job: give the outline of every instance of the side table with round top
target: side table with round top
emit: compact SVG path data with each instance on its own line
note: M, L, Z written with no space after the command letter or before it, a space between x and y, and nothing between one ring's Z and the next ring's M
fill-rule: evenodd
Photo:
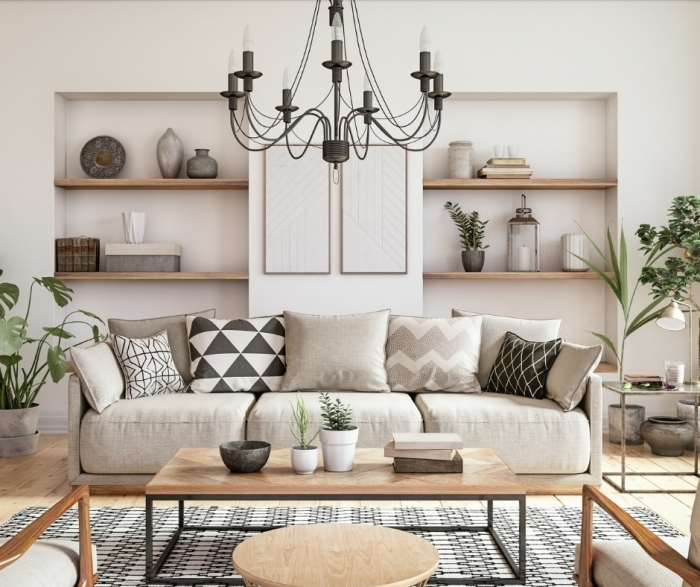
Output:
M236 547L232 555L233 565L249 587L423 587L438 567L439 555L435 547L424 539L404 531L379 526L355 524L316 524L308 525L290 526L266 532L247 539Z

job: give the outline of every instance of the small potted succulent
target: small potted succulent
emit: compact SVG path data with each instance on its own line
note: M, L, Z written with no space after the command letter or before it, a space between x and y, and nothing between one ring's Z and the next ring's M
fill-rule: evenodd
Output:
M464 213L458 203L454 204L448 202L444 205L458 229L462 246L464 250L462 252L462 261L465 272L480 272L483 268L485 257L485 250L490 245L483 245L483 241L485 233L485 226L489 222L480 220L478 211L474 211L469 214Z
M355 448L358 438L358 427L351 424L351 409L348 405L344 405L337 397L334 403L326 392L319 395L322 406L322 413L323 425L320 431L320 436L323 454L324 470L332 472L344 472L351 471L353 467Z
M310 445L320 433L321 427L317 430L313 437L307 440L308 426L309 426L308 411L302 396L298 391L297 395L296 406L290 403L295 426L289 419L288 423L292 434L299 444L291 448L291 461L294 471L298 474L312 474L318 466L318 447Z

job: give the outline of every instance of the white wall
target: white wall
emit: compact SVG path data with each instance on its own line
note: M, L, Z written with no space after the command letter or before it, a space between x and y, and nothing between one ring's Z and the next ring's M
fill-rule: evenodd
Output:
M100 105L57 103L56 92L217 92L225 88L227 55L232 45L238 48L246 22L252 26L256 40L256 66L266 74L256 85L255 97L261 109L277 105L283 69L300 58L312 7L311 1L259 1L59 2L0 1L0 137L1 204L0 263L7 279L19 283L26 292L32 276L53 272L53 238L63 232L96 230L117 239L114 217L126 205L142 204L152 219L166 219L180 226L192 201L177 194L148 196L142 201L111 195L100 204L99 196L57 196L51 182L62 167L60 145L67 144L67 169L75 165L76 142L109 130L120 136L137 135L128 152L142 158L140 171L156 176L150 145L167 127L184 128L192 123L191 117L175 110L147 128L142 113L131 121L129 104L99 112ZM359 3L369 52L388 99L398 112L413 105L416 82L407 75L417 67L418 36L424 22L433 30L433 45L445 53L447 89L462 92L600 92L617 94L617 174L620 182L616 202L608 196L604 207L624 222L629 237L641 222L662 223L672 196L697 192L700 168L696 163L700 149L698 96L700 88L699 48L700 3L679 1L443 1L398 3L379 0ZM157 315L215 304L221 312L244 311L246 307L230 300L243 294L239 285L193 285L76 284L76 301L104 315ZM685 336L648 327L629 341L627 370L659 371L664 358L685 357ZM533 284L510 285L507 295L498 282L469 289L475 303L484 308L508 297L528 299L527 311L537 315L563 311L559 286L533 289ZM468 117L475 104L449 105L439 148L444 151L448 137L479 138L478 151L511 139ZM325 311L328 293L341 288L363 296L353 277L332 276L321 287L307 277L289 280L290 308ZM328 57L327 31L320 28L298 104L309 105L330 86L327 72L317 64ZM65 384L42 392L42 428L61 429L66 413ZM465 296L462 285L434 292L432 283L425 288L426 313L444 312L453 296ZM551 121L545 115L539 120L543 138L517 140L530 158L544 145ZM58 314L44 296L35 304L34 329L50 323ZM260 248L255 227L258 203L251 198L250 271ZM391 303L394 309L418 307L417 276L409 274L411 301ZM601 294L599 284L584 284L570 303ZM507 195L498 214L491 199L483 204L497 219L515 206ZM224 111L214 130L223 149L228 121ZM85 127L62 128L61 116L69 120L79 109ZM535 210L548 210L554 195L533 195ZM223 195L203 195L209 213L214 213ZM612 166L609 152L595 155L594 167ZM673 401L657 400L650 409L672 413ZM544 171L552 160L545 148L534 165ZM426 175L441 171L432 154L425 160ZM602 132L597 112L591 137L610 132L609 119ZM439 194L425 209L428 218L442 199ZM235 203L225 214L244 213L244 204ZM260 304L265 311L279 308L278 300ZM234 234L221 236L229 247L238 242ZM588 220L589 208L570 210ZM249 302L251 314L257 307L257 290ZM360 90L361 75L352 76L353 88ZM598 211L601 195L591 195L591 201ZM615 316L604 317L609 330ZM414 246L423 249L419 232ZM347 304L348 312L364 306ZM192 228L203 229L193 217Z

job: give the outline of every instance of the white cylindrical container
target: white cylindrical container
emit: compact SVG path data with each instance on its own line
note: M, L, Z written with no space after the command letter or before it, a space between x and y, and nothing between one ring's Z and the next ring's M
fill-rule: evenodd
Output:
M344 472L351 471L353 467L355 448L357 442L359 430L355 425L348 430L339 431L322 429L320 433L320 438L322 446L324 469L331 472Z
M312 446L304 450L300 446L296 446L291 449L291 461L295 473L304 475L311 474L316 470L318 464L319 451L317 446Z
M575 257L574 254L587 259L588 254L587 239L585 235L581 234L565 234L561 236L561 270L565 272L585 272L589 270L588 266L582 261Z
M469 179L473 178L473 143L469 141L457 141L449 143L448 154L448 161L449 165L448 174L449 178Z
M122 213L124 233L126 242L130 244L139 244L143 242L145 230L146 214L139 212L131 212L127 213Z

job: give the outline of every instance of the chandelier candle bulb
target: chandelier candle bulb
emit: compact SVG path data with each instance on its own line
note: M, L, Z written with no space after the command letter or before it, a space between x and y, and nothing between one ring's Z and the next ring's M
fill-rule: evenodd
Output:
M243 42L243 52L253 52L254 48L253 40L253 36L249 26L247 24L244 31ZM244 67L245 69L245 64Z
M331 34L332 32L332 41L341 41L341 43L343 39L342 34L342 21L339 13L336 13L333 18L332 26Z
M420 52L430 52L430 44L431 42L430 37L429 30L427 26L423 26L421 31L420 42Z

